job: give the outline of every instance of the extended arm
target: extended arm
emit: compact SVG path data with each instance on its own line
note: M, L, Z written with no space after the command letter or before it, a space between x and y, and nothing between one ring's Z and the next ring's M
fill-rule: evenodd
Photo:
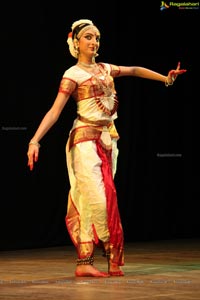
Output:
M52 106L49 110L45 115L40 124L34 135L29 143L28 152L27 151L28 161L28 165L31 171L32 169L33 171L34 163L38 160L40 144L39 143L40 141L43 137L56 122L58 119L63 109L69 98L69 96L63 93L58 93L56 98Z
M121 72L119 76L132 76L144 78L148 79L153 80L164 82L166 86L174 84L173 83L178 75L185 73L187 71L184 69L180 69L180 62L179 62L176 69L175 70L171 70L169 71L167 76L161 74L152 70L142 67L138 66L134 66L130 67L120 66L120 70Z

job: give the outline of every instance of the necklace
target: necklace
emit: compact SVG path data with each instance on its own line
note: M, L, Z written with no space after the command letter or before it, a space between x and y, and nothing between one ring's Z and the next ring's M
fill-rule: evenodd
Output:
M108 72L104 67L104 66L100 64L100 65L95 63L89 64L82 62L78 62L77 65L83 66L87 68L92 68L95 66L96 68L89 70L84 70L84 72L86 72L90 74L92 83L100 92L101 90L101 96L95 98L96 103L99 109L103 111L109 116L113 115L116 111L118 106L118 102L117 97L113 91L112 86L112 81L110 81Z
M90 68L95 66L97 64L95 63L88 64L83 62L78 62L78 65L82 65L82 66Z
M117 97L113 91L109 81L109 76L107 70L103 69L105 68L101 66L98 66L100 72L100 76L94 74L93 77L95 78L100 90L102 90L102 91L104 95L103 97L96 97L96 102L100 110L104 111L107 115L111 116L112 115L116 112L118 105L118 101Z
M106 70L101 66L99 66L100 75L94 75L94 77L96 80L100 88L103 92L105 96L106 97L110 97L112 94L112 90L109 84L109 77Z

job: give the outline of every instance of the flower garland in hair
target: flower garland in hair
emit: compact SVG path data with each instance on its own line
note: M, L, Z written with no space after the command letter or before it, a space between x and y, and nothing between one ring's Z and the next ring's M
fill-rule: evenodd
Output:
M74 29L78 26L82 24L94 25L92 21L88 19L81 19L79 20L74 22L71 27L72 31L72 33Z
M76 58L78 58L78 51L75 50L74 43L72 39L72 33L71 31L68 35L68 37L67 42L69 46L69 50L72 56Z

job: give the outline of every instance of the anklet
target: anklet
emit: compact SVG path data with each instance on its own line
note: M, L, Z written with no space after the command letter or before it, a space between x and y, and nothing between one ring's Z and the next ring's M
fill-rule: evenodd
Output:
M80 259L77 259L77 265L93 265L94 259L94 257L92 256L84 258Z

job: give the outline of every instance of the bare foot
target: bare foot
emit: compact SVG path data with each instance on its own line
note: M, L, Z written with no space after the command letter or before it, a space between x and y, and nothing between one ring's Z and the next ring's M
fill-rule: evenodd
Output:
M78 265L76 268L75 275L78 277L109 277L109 274L105 272L102 272L95 268L94 266L90 265Z
M114 276L124 276L124 273L117 264L113 263L110 263L109 272L108 271L109 275Z

